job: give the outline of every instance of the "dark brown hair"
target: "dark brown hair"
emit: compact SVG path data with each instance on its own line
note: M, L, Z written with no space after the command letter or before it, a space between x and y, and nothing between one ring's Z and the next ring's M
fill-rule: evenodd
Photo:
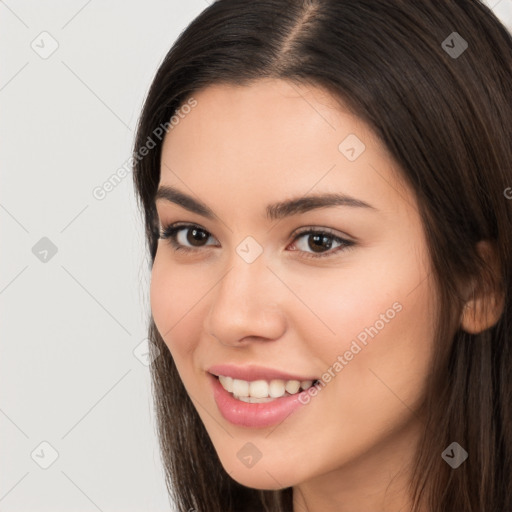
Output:
M512 512L512 375L511 316L512 202L506 192L512 185L512 37L491 10L478 0L219 0L210 5L181 33L158 69L144 105L134 147L134 180L139 206L143 209L147 246L153 263L159 234L154 197L159 182L162 138L153 136L194 93L212 84L225 83L246 86L262 78L275 78L322 88L370 126L397 163L403 178L413 189L428 241L438 302L434 360L426 384L422 441L418 446L411 486L415 512L423 505L433 512ZM169 492L179 512L187 512L193 508L201 512L292 511L292 488L264 492L240 485L226 474L204 427L182 383L173 360L151 317L149 328L152 351L160 351L151 368L159 438ZM462 309L461 286L474 281L474 291L499 289L505 299L500 319L480 333L471 334L459 328ZM453 470L440 455L455 440L470 454L468 460ZM499 274L493 273L475 247L480 240L491 241L496 250ZM142 157L141 150L151 137L157 145ZM462 47L460 36L469 46L458 56L449 49Z

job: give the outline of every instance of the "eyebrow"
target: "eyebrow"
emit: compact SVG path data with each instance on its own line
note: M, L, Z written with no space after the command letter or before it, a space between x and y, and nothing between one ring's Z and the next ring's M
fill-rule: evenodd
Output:
M335 193L326 193L299 197L267 205L266 210L266 217L270 220L276 220L318 209L339 206L344 206L360 208L365 208L371 210L378 211L375 207L363 201L345 194ZM208 206L189 195L173 187L167 186L160 186L157 191L155 197L155 201L162 200L176 204L191 212L212 220L217 216L214 213Z

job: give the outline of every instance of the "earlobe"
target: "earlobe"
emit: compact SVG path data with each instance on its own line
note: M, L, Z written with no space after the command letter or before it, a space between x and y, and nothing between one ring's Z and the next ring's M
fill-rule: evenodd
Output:
M471 334L478 334L483 331L494 326L498 321L503 310L504 302L503 300L496 302L492 301L492 298L485 303L483 301L483 297L479 299L469 301L465 306L462 314L461 325L461 329Z
M504 295L501 283L501 275L497 253L493 245L488 240L478 242L477 249L481 256L487 263L491 272L488 278L484 279L480 279L480 283L486 283L477 290L474 286L469 298L466 302L463 309L461 317L461 329L472 334L477 334L495 325L498 321L504 309Z

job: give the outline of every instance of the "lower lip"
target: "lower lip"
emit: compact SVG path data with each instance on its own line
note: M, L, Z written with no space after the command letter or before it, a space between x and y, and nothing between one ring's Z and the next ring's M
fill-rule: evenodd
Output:
M270 402L262 403L247 403L236 399L227 391L223 388L218 379L211 374L208 375L211 382L216 403L223 417L233 424L251 428L260 428L274 425L283 421L295 411L309 402L312 396L305 398L303 403L298 399L302 396L306 396L307 390L293 395L277 398Z

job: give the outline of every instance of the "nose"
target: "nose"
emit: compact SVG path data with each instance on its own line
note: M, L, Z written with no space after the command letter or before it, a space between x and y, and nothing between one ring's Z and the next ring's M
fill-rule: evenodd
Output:
M230 266L220 281L209 294L211 303L204 325L206 332L214 337L222 344L236 347L240 347L255 341L268 341L278 339L282 336L286 329L286 317L283 309L285 297L286 288L283 284L269 268L263 255L251 263L247 263L235 253L234 258L230 259Z

